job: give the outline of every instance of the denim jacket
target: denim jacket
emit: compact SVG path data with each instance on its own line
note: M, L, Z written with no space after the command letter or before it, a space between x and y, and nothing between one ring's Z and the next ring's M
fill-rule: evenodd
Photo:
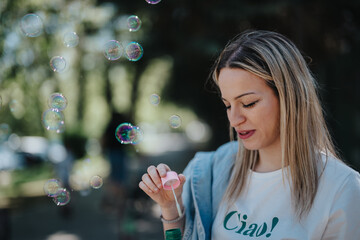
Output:
M185 226L183 237L184 240L211 240L211 234L212 224L215 218L220 202L227 187L231 171L236 155L238 148L238 143L236 142L230 142L223 145L213 152L200 152L195 155L184 171L184 175L186 176L186 181L184 185L182 197L186 215Z

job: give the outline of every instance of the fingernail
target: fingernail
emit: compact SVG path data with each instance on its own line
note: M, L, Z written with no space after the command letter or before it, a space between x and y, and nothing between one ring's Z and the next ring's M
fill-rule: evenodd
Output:
M160 184L157 185L159 189L160 189L162 185Z
M155 192L158 192L159 190L160 189L156 188L152 190Z

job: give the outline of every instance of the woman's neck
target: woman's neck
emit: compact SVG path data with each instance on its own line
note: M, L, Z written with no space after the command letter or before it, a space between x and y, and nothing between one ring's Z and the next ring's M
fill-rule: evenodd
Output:
M259 150L259 158L256 163L254 168L253 171L258 172L271 172L282 168L281 149L280 143L270 148L262 149Z

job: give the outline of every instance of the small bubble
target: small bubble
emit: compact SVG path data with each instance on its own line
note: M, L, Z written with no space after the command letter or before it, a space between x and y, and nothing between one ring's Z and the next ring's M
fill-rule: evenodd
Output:
M15 100L11 100L9 103L9 107L11 112L13 112L17 111L20 106L20 104L17 100L13 99Z
M66 47L76 47L78 45L79 41L79 37L76 32L68 32L64 35L63 42Z
M147 3L152 4L157 4L162 0L145 0Z
M151 94L149 98L150 103L153 105L157 106L160 102L160 96L156 94Z
M71 198L70 192L65 188L60 188L57 195L53 197L53 199L54 203L58 206L63 206L69 203Z
M135 32L139 30L141 26L142 23L139 17L135 15L132 15L127 18L127 25L130 32Z
M90 184L92 188L97 189L101 188L103 184L103 180L100 176L96 175L94 176L90 179Z
M61 93L52 93L48 101L48 104L50 108L54 108L60 110L58 111L62 111L66 108L67 104L67 100L63 94Z
M180 116L176 115L172 115L169 119L169 123L172 128L178 128L180 127L182 122Z
M137 61L141 59L143 55L143 49L141 45L139 43L135 42L132 42L128 44L125 49L126 56L129 61Z
M50 66L54 72L56 72L60 73L64 71L66 67L66 62L65 58L64 58L60 56L56 56L52 58L51 58L50 62Z
M20 26L23 33L28 37L37 37L41 35L43 31L43 24L41 19L38 15L31 13L32 14L28 14L23 17L22 18L20 22Z
M122 56L124 51L123 47L121 43L115 40L109 40L104 46L104 54L107 59L113 61L118 59Z

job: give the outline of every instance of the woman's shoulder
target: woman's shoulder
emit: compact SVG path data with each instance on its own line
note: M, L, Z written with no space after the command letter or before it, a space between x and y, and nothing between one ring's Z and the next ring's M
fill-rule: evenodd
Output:
M228 156L235 156L238 150L238 145L237 141L230 141L232 142L228 142L218 147L216 150L212 151L201 151L196 153L193 160L196 161L204 161L209 160L210 157L212 160L223 159L227 157Z
M344 185L345 184L359 184L360 182L360 176L359 172L358 172L349 166L344 162L342 160L338 159L331 155L327 155L323 153L322 154L323 169L321 177L323 180L323 182L330 184L334 186L338 186L340 187Z

